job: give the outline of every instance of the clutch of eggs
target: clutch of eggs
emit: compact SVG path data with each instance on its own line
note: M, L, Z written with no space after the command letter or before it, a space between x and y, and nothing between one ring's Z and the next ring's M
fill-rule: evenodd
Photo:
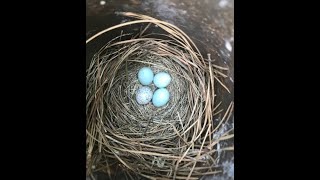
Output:
M168 73L164 72L161 72L157 73L154 77L154 74L150 67L144 67L139 70L138 75L138 79L140 83L145 86L139 88L136 92L136 100L138 104L143 105L148 104L152 99L152 102L155 107L159 107L163 106L167 104L170 98L170 94L168 90L165 88L169 85L171 81L171 77ZM153 93L150 87L147 86L153 82L156 87L159 88Z

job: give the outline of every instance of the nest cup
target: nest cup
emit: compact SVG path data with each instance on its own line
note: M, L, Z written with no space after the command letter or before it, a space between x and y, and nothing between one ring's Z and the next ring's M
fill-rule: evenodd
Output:
M209 54L205 59L201 54L193 42L185 33L175 26L166 22L158 20L148 16L131 13L119 13L125 16L138 19L111 27L93 36L87 40L87 44L105 33L131 25L141 25L140 33L124 32L108 42L95 53L87 70L87 173L91 174L94 170L104 171L110 175L112 167L120 166L125 173L142 176L149 179L197 179L203 175L214 174L222 171L215 167L217 150L215 145L220 141L232 138L233 134L227 133L214 140L213 135L222 123L229 119L233 108L232 101L226 110L222 111L219 107L220 103L215 101L215 86L220 86L229 92L222 79L228 77L224 74L228 69L214 64ZM163 71L171 74L172 80L167 88L170 93L170 101L164 106L159 108L155 107L150 103L146 105L139 105L135 99L135 91L142 86L139 82L137 76L138 70L145 66L149 67L156 73ZM224 112L223 117L217 125L213 125L213 117ZM161 33L153 33L148 30L152 24L157 25ZM227 147L221 151L232 151L234 147ZM156 89L155 85L150 85L152 91Z

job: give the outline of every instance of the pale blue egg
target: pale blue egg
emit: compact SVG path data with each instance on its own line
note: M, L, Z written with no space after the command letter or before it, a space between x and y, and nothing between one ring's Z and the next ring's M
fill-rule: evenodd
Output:
M154 76L154 80L153 81L156 87L157 86L159 88L163 88L168 86L169 85L171 81L171 77L168 73L164 72L160 72L158 73Z
M170 95L169 91L165 88L159 88L161 89L157 89L154 93L152 98L152 102L154 106L159 107L166 105L168 103Z
M154 74L152 70L150 70L152 69L148 67L144 67L140 69L138 73L138 78L139 82L143 85L147 85L151 84L154 78Z
M144 87L140 87L136 92L136 100L138 103L139 104L143 105L148 104L151 100L153 96L153 93L150 87L146 86L142 86Z

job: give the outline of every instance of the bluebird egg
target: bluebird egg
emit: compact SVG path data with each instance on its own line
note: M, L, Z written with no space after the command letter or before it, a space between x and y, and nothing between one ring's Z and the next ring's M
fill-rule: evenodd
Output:
M163 106L168 103L170 95L168 90L165 88L159 88L161 89L157 89L154 93L152 98L152 102L154 106L159 107Z
M171 77L168 73L164 72L160 72L156 74L153 81L154 81L155 86L157 86L159 88L163 88L168 86L171 81Z
M138 78L139 82L143 85L148 85L152 83L154 76L154 74L152 70L150 70L152 69L148 67L144 67L140 69L138 73Z
M136 92L136 102L137 100L138 104L143 105L147 104L151 101L153 94L153 93L150 87L146 86L142 86L144 87L140 87Z

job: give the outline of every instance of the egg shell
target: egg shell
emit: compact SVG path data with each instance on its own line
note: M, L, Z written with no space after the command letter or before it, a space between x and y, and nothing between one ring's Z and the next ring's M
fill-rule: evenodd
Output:
M163 106L167 104L170 98L170 94L168 90L165 88L160 88L158 89L153 93L152 102L155 107L159 107Z
M138 104L143 105L147 104L152 100L153 94L153 93L150 87L146 86L142 86L144 87L140 87L136 92L136 100Z
M152 69L148 67L144 67L140 69L138 73L138 78L139 82L143 85L150 85L152 82L154 78L154 74L152 70L150 70Z
M164 72L161 72L157 73L154 77L153 81L156 87L161 88L167 87L170 83L171 81L171 77L168 73Z

